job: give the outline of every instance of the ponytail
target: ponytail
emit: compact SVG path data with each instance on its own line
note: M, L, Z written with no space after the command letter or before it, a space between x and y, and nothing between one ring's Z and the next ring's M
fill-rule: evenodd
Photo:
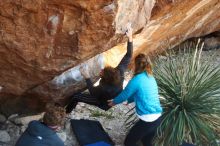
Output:
M146 66L146 70L149 75L153 75L153 73L152 68L150 64L149 64Z
M149 74L147 75L153 75L152 68L150 62L144 54L138 54L140 55L136 56L135 61L135 71L134 75L136 75L145 71Z

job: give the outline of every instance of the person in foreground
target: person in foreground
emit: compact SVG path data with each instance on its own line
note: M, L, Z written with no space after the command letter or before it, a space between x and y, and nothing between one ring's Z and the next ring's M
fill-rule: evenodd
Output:
M127 47L127 52L119 64L116 68L110 67L105 67L100 75L101 78L100 83L97 87L94 87L90 79L90 76L88 72L88 69L84 67L80 69L82 76L86 79L87 87L89 91L89 93L78 93L74 95L73 96L70 103L66 106L66 113L70 113L76 106L78 102L83 102L92 105L94 105L104 110L107 110L112 107L109 106L107 101L114 98L116 96L123 90L124 72L125 72L130 62L132 55L133 50L132 35L132 30L131 25L128 25L126 34L128 38Z
M64 142L57 136L56 131L58 131L62 124L63 124L65 116L65 110L61 107L56 106L51 104L46 108L48 108L44 115L43 120L43 122L37 121L31 121L25 131L18 140L15 146L64 146Z
M113 106L117 104L119 104L127 100L128 103L135 102L135 106L137 115L139 117L139 121L132 127L127 136L124 142L125 146L137 146L137 144L140 140L142 142L144 146L152 146L152 141L156 132L157 128L160 124L161 122L161 118L162 108L160 104L158 91L158 87L155 79L152 73L152 71L150 63L147 58L144 54L139 54L135 59L135 70L134 77L130 80L128 84L125 88L117 97L112 100L109 101L109 106Z

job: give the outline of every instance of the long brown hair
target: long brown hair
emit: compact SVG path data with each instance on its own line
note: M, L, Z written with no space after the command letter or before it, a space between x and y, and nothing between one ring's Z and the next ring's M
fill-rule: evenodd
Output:
M135 68L134 75L136 75L145 71L149 74L147 75L153 75L152 68L149 60L146 56L145 54L140 54L136 56L135 61Z
M119 86L120 80L120 74L119 70L116 69L112 67L105 67L102 72L101 77L101 83L107 84L110 85Z

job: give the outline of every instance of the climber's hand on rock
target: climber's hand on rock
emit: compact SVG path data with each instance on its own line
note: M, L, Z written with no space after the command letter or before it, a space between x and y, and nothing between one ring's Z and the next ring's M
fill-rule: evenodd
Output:
M126 31L126 35L128 38L131 43L132 41L132 36L133 30L131 26L131 23L128 23L126 28L127 30Z
M88 66L81 66L79 70L80 70L82 76L86 79L90 78L89 71L88 70Z

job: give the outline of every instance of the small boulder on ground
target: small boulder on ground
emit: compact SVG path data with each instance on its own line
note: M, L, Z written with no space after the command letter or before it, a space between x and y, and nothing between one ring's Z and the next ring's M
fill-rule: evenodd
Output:
M41 114L29 116L22 116L24 117L18 116L16 117L11 119L10 121L11 121L18 125L28 125L29 123L30 122L34 120L39 120L43 118L44 113L41 113Z
M0 123L3 123L7 120L5 116L0 114Z
M7 131L1 130L0 131L0 142L6 143L10 141L10 137Z

